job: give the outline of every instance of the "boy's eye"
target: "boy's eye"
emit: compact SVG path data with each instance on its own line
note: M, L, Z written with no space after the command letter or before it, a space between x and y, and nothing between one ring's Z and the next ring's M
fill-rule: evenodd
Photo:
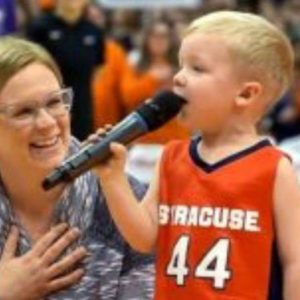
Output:
M197 66L192 66L192 69L197 72L202 72L203 70L201 67Z

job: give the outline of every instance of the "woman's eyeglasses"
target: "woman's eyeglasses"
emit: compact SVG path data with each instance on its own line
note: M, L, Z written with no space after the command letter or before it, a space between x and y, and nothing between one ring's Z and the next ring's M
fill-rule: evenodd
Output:
M73 98L73 92L72 88L65 88L58 91L53 92L47 95L43 101L31 101L22 103L14 104L10 104L6 106L0 106L0 115L4 116L7 119L13 124L20 126L24 126L33 124L38 116L41 109L43 109L50 115L55 118L66 114L70 112L72 106Z

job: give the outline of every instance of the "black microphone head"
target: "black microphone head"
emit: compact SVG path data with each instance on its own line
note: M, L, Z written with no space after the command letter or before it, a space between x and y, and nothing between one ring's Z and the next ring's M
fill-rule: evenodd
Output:
M151 100L147 101L137 108L136 111L143 119L147 125L149 131L157 129L176 115L178 114L184 102L183 98L170 91L162 91L154 96Z

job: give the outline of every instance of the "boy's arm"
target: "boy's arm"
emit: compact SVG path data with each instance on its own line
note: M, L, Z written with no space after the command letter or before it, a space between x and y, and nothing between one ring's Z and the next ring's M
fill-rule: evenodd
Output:
M293 300L300 300L300 237L299 233L300 225L300 189L295 172L287 158L283 158L279 164L275 183L274 200L274 208L276 232L277 236L279 252L283 269L284 283L284 299Z
M121 144L115 144L113 148L114 156L106 165L95 168L95 172L100 178L101 185L111 214L120 232L127 242L137 251L146 253L151 252L154 247L156 240L158 228L157 206L158 202L158 167L157 165L155 177L141 202L138 202L131 188L122 166L115 166L118 164L124 164L126 150Z

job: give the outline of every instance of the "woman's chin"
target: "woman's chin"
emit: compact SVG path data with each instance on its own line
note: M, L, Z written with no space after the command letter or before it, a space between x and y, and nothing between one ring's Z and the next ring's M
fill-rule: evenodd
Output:
M46 159L33 160L32 163L32 167L46 172L50 172L57 167L63 162L65 155L58 155L60 156L53 157Z

